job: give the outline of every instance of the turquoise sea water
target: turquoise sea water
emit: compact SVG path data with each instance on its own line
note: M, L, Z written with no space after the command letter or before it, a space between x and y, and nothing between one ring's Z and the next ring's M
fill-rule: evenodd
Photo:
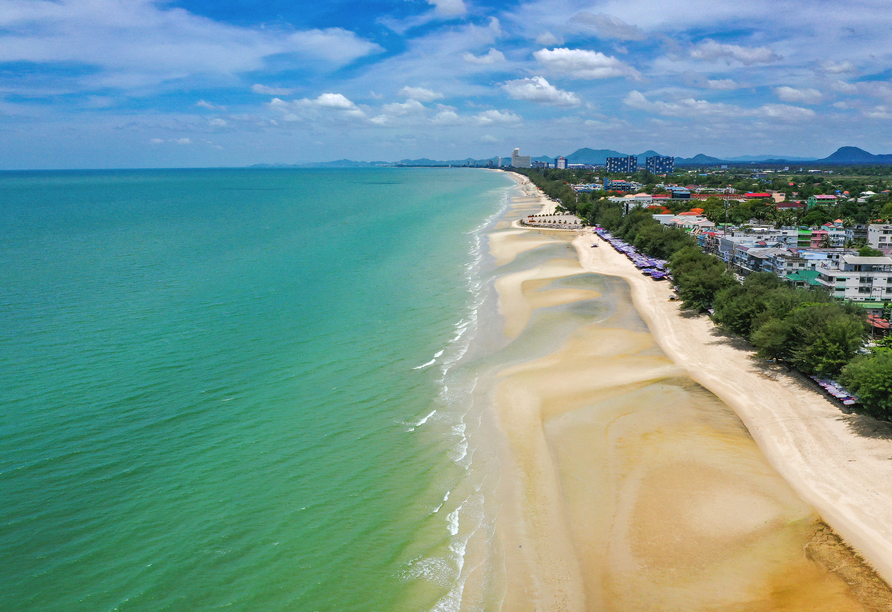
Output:
M450 365L462 357L475 331L481 296L482 230L504 208L511 180L501 173L455 169L384 169L376 170L222 170L0 174L0 610L447 610L456 595L467 537L457 524L467 525L479 484L461 487L470 458L462 406L474 381L449 378Z

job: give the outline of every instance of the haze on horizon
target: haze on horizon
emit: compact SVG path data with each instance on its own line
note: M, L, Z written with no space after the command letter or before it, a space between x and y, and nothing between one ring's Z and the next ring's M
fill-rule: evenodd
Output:
M848 144L876 153L892 153L892 48L888 43L892 14L883 0L839 4L821 0L748 0L738 3L692 0L681 4L655 0L530 1L513 4L467 0L426 0L310 3L275 0L233 2L133 0L0 0L2 83L0 122L5 144L0 155L1 169L243 166L258 163L297 163L347 158L369 161L424 157L444 159L506 155L516 146L525 154L568 154L581 147L607 148L634 153L650 149L674 156L770 154L821 158Z

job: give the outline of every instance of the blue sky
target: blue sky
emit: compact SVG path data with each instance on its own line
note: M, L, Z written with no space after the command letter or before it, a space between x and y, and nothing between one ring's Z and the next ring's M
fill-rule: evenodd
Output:
M638 153L650 148L674 156L771 154L822 157L847 144L876 153L892 153L892 14L887 0L824 1L743 0L739 2L642 0L476 2L472 0L302 1L0 0L0 135L0 169L235 166L257 163L298 163L346 158L369 161L424 157L447 159L508 155L515 146L532 155L565 155L583 146Z

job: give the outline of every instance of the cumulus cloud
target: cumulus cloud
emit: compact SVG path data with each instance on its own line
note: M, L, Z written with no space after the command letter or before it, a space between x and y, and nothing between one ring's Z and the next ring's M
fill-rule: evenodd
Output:
M741 86L732 79L710 79L700 74L692 72L687 72L683 74L683 80L686 85L705 89L722 90L733 90Z
M280 64L294 62L305 66L310 61L330 66L346 65L361 57L382 51L380 46L342 28L312 29L295 31L282 28L241 27L216 21L155 0L104 0L100 2L85 1L4 3L0 41L0 62L18 62L84 64L94 67L94 73L80 80L94 87L139 88L198 75L230 75L263 69L268 58L275 56Z
M413 87L405 86L398 93L398 95L411 99L423 102L431 102L444 97L442 93L436 92L432 90L420 87Z
M858 94L858 87L855 85L838 79L831 82L830 85L831 89L839 93L846 94Z
M886 106L876 106L871 109L864 112L865 116L872 119L876 119L887 120L892 119L892 109Z
M272 109L281 112L284 120L291 122L309 119L325 118L336 119L365 119L366 113L341 93L324 93L313 99L302 99L290 102L285 101L277 97L272 99L267 105Z
M848 61L837 62L832 60L827 60L820 63L820 70L829 74L838 74L855 73L858 71L856 67L852 62Z
M638 41L643 40L647 37L646 33L638 27L627 23L612 15L602 13L594 14L584 12L574 16L573 21L593 26L603 38Z
M464 15L467 11L463 0L427 0L429 4L435 7L435 12L439 15L446 17L450 17Z
M218 111L221 110L226 110L225 106L216 105L207 101L202 99L196 102L196 106L210 110Z
M551 46L560 44L564 41L553 34L549 31L546 31L536 37L535 41L538 45L545 46Z
M469 63L479 65L490 65L498 63L504 63L506 60L504 54L494 48L490 48L487 54L480 56L476 56L469 52L463 55L464 60Z
M521 117L509 111L488 110L474 116L473 119L479 125L506 124L517 123L521 121Z
M510 111L489 110L473 115L468 116L458 114L455 108L442 106L435 116L431 118L431 123L435 125L444 126L470 125L487 126L491 126L499 124L516 124L522 122L522 117Z
M271 87L260 84L255 84L250 88L254 93L277 96L286 95L291 95L292 90L287 88Z
M509 81L501 85L511 98L543 104L566 107L580 106L581 100L575 93L558 89L552 85L544 78L540 76L535 77Z
M752 117L771 118L792 121L810 119L816 116L815 112L810 109L799 107L777 104L767 104L754 109L748 109L736 105L712 102L690 98L672 101L650 101L639 91L633 90L624 98L623 103L630 107L667 116L684 117L720 117L725 118Z
M608 56L600 52L580 49L556 48L552 50L542 49L532 54L540 63L551 71L580 79L597 79L621 76L631 76L636 78L640 76L636 70L614 57Z
M775 93L781 101L790 102L796 102L810 104L819 104L823 99L823 95L819 90L811 88L802 89L798 89L787 86L783 86L774 88Z
M426 107L415 99L410 99L403 103L394 103L383 105L382 110L387 114L393 116L402 116L421 113L425 111Z
M772 63L777 61L781 58L768 47L746 47L728 44L721 44L711 39L707 39L691 49L690 56L695 59L711 61L721 59L730 64L734 61L747 65Z

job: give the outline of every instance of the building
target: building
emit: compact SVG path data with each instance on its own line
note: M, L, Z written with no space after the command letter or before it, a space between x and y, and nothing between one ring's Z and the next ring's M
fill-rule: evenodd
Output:
M519 168L531 168L531 156L521 156L519 153L519 148L515 148L512 153L511 159L511 163L512 167Z
M837 196L833 195L814 195L809 197L807 201L808 208L810 209L817 205L822 205L835 204L838 200Z
M674 170L674 157L661 156L646 157L646 170L653 174L672 174Z
M867 231L867 241L870 246L875 249L885 250L892 249L892 225L886 224L869 224Z
M821 267L818 282L836 298L857 301L884 301L892 299L892 257L862 257L854 255L843 255L836 267Z
M555 168L560 169L566 169L567 167L567 162L566 158L562 157L558 157L555 161Z
M637 161L637 157L633 155L625 157L613 158L610 157L606 158L606 168L608 172L621 173L627 173L631 174L637 172L638 166Z

